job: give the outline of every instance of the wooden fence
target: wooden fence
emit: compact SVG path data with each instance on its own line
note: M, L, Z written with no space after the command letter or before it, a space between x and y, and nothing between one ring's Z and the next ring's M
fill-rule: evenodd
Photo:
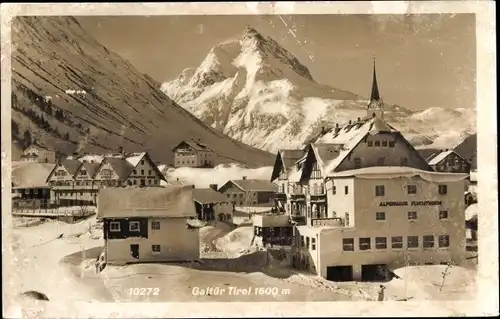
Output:
M42 208L35 209L21 208L17 208L12 210L12 214L13 216L50 217L85 217L90 216L96 214L96 209L92 207L92 208L71 209L57 208L46 208L48 209Z

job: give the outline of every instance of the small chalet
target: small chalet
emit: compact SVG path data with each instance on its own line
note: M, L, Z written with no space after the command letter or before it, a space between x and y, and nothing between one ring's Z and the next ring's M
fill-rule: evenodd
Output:
M56 151L50 149L35 142L34 142L23 151L23 155L21 157L21 161L33 162L48 163L56 163Z
M224 184L219 190L219 192L226 196L235 206L267 206L274 207L274 201L276 193L278 190L278 185L267 180L249 179L244 177L240 180L231 180Z
M52 164L44 163L18 163L17 165L12 167L12 205L13 209L41 209L50 207L50 188L46 181L46 179L52 168Z
M471 167L471 163L467 160L452 150L444 150L439 153L431 155L427 160L429 164L435 171L440 172L461 173L465 173L469 174Z
M196 217L196 213L191 186L169 186L163 187L140 188L135 187L121 188L104 188L99 190L99 197L97 218L102 219L104 223L103 229L105 242L104 259L106 263L119 264L142 262L192 261L199 259L199 229L188 225L188 220Z
M215 152L207 145L203 143L199 140L185 140L180 143L172 150L174 154L174 167L214 167L215 163Z
M231 202L227 197L216 191L218 185L212 184L210 188L198 189L193 189L193 198L195 203L196 211L199 220L208 221L216 221L214 220L225 221L232 219L233 206Z

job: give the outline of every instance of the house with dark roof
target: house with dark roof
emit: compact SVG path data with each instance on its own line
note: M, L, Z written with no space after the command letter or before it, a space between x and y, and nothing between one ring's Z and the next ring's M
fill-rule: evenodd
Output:
M97 205L98 190L103 187L113 187L136 186L144 187L153 186L159 186L161 180L165 180L164 175L160 172L148 153L144 152L124 154L126 153L100 155L86 154L79 156L70 156L56 163L52 171L48 176L47 181L52 190L52 194L51 198L54 203L61 206L86 205Z
M252 206L266 206L275 207L275 197L278 190L278 185L268 180L248 179L244 176L241 180L230 180L220 187L218 191L228 198L235 206L251 207Z
M444 149L437 153L431 155L427 160L429 164L435 171L442 172L465 173L469 174L471 169L471 163L466 159L461 156L453 150Z
M233 206L231 200L217 191L217 184L212 184L210 188L193 189L193 198L195 205L197 217L199 220L206 221L229 221L232 219L233 211Z
M33 163L19 162L12 166L12 206L13 210L22 209L41 209L50 207L50 188L46 182L46 179L52 169L52 164L46 163Z
M189 226L189 220L196 217L196 213L191 186L162 186L141 188L134 187L118 188L100 188L99 195L97 218L103 220L103 229L105 245L104 252L104 262L111 264L122 264L144 262L193 261L198 260L200 256L199 245L199 228Z
M41 145L36 142L34 142L23 151L23 155L21 157L21 161L35 162L46 163L56 163L56 158L57 152L45 146Z
M174 154L174 167L214 167L216 158L215 152L207 145L203 143L199 140L185 140L181 142L172 150Z

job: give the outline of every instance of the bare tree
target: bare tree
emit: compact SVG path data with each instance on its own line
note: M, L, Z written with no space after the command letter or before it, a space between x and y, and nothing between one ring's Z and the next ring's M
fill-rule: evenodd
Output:
M451 262L449 262L448 264L447 262L447 267L445 269L442 273L442 281L440 287L439 291L440 290L441 292L444 285L445 281L445 280L448 274L449 274L449 270L452 266Z

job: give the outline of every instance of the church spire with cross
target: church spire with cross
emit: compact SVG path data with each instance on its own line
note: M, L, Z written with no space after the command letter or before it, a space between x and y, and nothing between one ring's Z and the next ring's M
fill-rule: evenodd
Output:
M378 117L382 119L383 119L383 102L380 96L380 94L377 81L376 72L376 66L375 55L373 58L373 69L372 88L371 92L370 101L367 107L367 116L370 117Z

